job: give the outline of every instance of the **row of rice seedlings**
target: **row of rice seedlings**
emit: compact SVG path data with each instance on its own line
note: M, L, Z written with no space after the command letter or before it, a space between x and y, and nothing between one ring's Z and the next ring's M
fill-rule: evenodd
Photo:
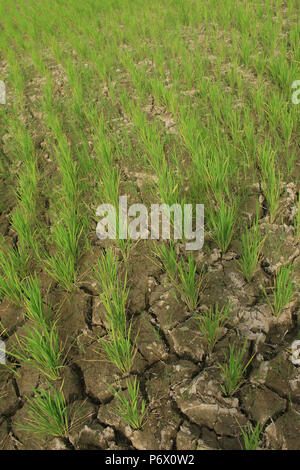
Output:
M16 143L18 146L18 158L22 159L23 170L19 169L17 177L17 183L16 196L19 203L12 213L11 218L11 224L18 236L18 248L20 256L25 256L34 254L37 260L39 256L37 237L37 230L38 224L37 215L37 201L39 194L38 184L40 179L37 157L34 150L32 140L27 130L22 127L16 128L14 134Z
M98 261L97 265L94 269L95 276L101 288L101 299L106 310L106 320L108 324L108 338L99 337L100 347L105 352L107 359L119 369L124 374L129 374L137 351L136 346L136 338L132 340L131 330L132 324L127 325L126 310L127 299L129 291L126 286L127 274L127 270L125 273L125 279L122 287L119 272L119 265L117 257L110 247L106 252ZM133 429L140 429L144 423L147 412L146 409L146 401L139 398L140 385L135 375L133 383L129 377L126 381L127 390L125 393L121 393L112 387L117 403L116 413L126 421Z
M136 353L135 342L131 338L131 324L127 327L126 312L126 306L128 295L126 284L127 272L122 288L118 273L119 265L116 254L109 248L99 261L94 271L101 287L102 293L101 297L107 313L108 329L108 338L98 338L107 358L120 369L122 373L129 373ZM103 202L112 203L117 210L120 178L119 169L114 167L114 159L111 144L105 136L103 121L103 115L97 123L98 137L95 148L100 157L101 165L101 183L98 191ZM127 390L125 394L113 389L118 402L116 413L120 416L134 429L139 429L144 423L146 412L146 403L144 399L139 400L139 384L135 376L133 384L129 378L126 382ZM128 243L119 240L118 244L125 260L128 256Z
M104 125L103 108L100 114L96 106L92 104L91 106L83 106L83 96L85 92L89 90L89 82L92 73L84 69L78 72L70 58L61 60L68 78L69 85L73 96L72 102L77 105L71 109L71 113L74 117L71 124L72 131L80 143L80 146L76 149L76 153L83 178L81 182L81 189L88 193L89 187L95 190L96 201L114 205L116 210L117 218L115 225L118 230L119 224L119 200L120 172L117 159L115 137L108 132ZM127 236L124 240L117 232L116 236L118 245L125 259L129 256L130 242ZM86 124L90 125L88 130L93 141L95 156L91 158L90 151L87 141L87 133ZM54 53L58 54L56 48ZM95 202L93 199L92 203L94 206ZM83 79L85 91L83 88Z
M15 100L14 107L17 114L24 109L24 97L26 76L25 72L20 65L19 59L13 49L9 48L7 54L7 59L9 63L9 81L12 85L14 89L15 93Z
M50 241L58 247L57 253L53 256L43 253L42 261L46 263L46 269L66 290L71 290L76 279L76 265L79 255L79 245L82 237L82 233L87 223L86 218L80 213L78 201L80 198L80 190L82 190L82 180L79 184L79 169L82 173L82 168L78 167L72 160L66 139L58 120L55 106L53 100L53 85L50 75L42 58L42 54L41 47L38 52L40 55L38 61L36 45L34 41L31 42L26 40L26 52L31 55L34 54L36 65L39 72L45 71L47 79L44 91L44 98L42 102L42 107L47 119L47 125L57 137L56 154L60 166L63 183L62 192L54 203L59 206L61 219L53 228Z
M183 182L182 171L180 171L180 163L177 151L173 151L166 155L164 147L170 140L168 136L161 135L160 128L156 122L150 124L147 121L145 113L138 108L133 106L131 102L123 95L122 105L132 121L134 125L134 134L137 138L141 147L141 151L144 165L155 175L156 180L151 189L152 194L156 199L158 196L161 202L170 206L174 204L184 205Z
M42 108L46 116L47 124L55 135L58 142L55 146L57 159L61 170L62 180L62 187L58 200L54 200L54 205L59 206L57 212L61 213L61 220L53 227L52 234L49 241L64 249L53 256L44 255L48 272L67 290L71 290L76 280L76 265L79 257L80 249L85 239L85 230L88 225L88 215L83 213L84 205L79 201L92 187L92 182L97 178L97 183L104 174L104 183L108 200L106 202L116 201L119 183L118 172L113 170L113 160L109 152L104 152L101 162L105 166L104 170L97 164L102 154L96 159L92 159L89 153L83 119L89 116L89 107L80 106L84 103L78 103L78 99L83 99L82 81L78 75L76 69L67 56L64 62L72 97L72 103L77 102L76 106L71 109L66 101L66 110L71 121L70 125L74 134L80 141L80 147L69 148L66 136L57 117L58 109L53 100L54 89L52 79L47 69L46 72L47 80L43 91L44 97L42 104ZM101 126L101 117L92 122L96 126L95 134ZM125 252L128 248L127 243L121 240L120 244ZM101 152L104 148L96 145L95 151ZM45 65L41 58L38 65ZM81 123L78 128L78 116ZM97 140L101 141L102 133ZM30 55L33 50L29 47ZM72 161L74 156L77 161ZM66 202L61 204L61 199ZM52 44L56 52L55 44Z
M159 129L156 124L149 125L145 119L145 115L136 108L132 107L127 100L122 100L122 104L132 120L135 126L135 132L141 143L144 155L144 160L157 177L157 181L153 187L152 194L158 193L161 202L170 206L174 204L184 205L184 197L181 189L183 185L182 173L176 170L180 167L177 153L173 152L169 155L167 160L164 149L164 142L165 138L160 136ZM184 259L179 262L176 261L175 246L172 242L168 248L166 245L157 246L155 254L160 260L167 271L171 282L183 300L191 311L197 308L199 300L199 296L203 281L196 273L196 264L193 255L189 253L187 265ZM174 214L170 213L170 220L171 226L174 227Z
M104 123L102 114L98 122L97 131L98 136L95 145L95 150L97 153L97 166L98 184L95 193L98 201L107 204L111 204L115 209L116 218L112 222L115 229L116 242L120 249L124 259L128 259L131 246L131 241L127 229L124 224L119 208L120 172L113 147L114 143L113 139L109 140L110 135L106 137ZM119 227L122 227L123 233L119 233Z
M29 432L34 436L39 438L52 437L66 437L71 428L72 423L69 417L66 401L62 391L62 385L58 391L48 380L55 381L59 379L61 370L64 364L65 357L62 346L59 340L56 328L56 322L51 322L49 311L45 312L45 307L42 297L39 283L36 274L22 282L23 304L25 308L25 317L30 321L30 326L25 325L22 337L16 336L16 341L7 353L9 361L4 366L18 376L18 369L14 366L27 364L46 378L47 389L33 390L33 397L26 396L26 407L27 411L26 422L22 423L16 422L17 429Z
M38 185L39 175L37 167L37 161L33 151L32 141L28 133L23 128L19 128L15 135L16 143L20 146L18 154L18 158L23 157L23 171L19 170L17 181L16 197L18 202L10 217L11 225L17 235L17 244L11 248L7 248L4 243L1 243L0 254L0 296L4 295L17 305L22 305L22 290L19 283L24 279L28 272L29 264L32 260L32 254L37 258L39 253L36 237L37 229L37 210L36 203L38 195Z
M229 184L232 169L234 169L236 179L239 172L235 163L235 156L230 154L231 151L229 147L227 157L222 156L218 149L211 145L206 131L201 130L197 130L197 119L190 113L183 112L181 116L180 127L180 134L183 142L191 156L192 163L191 167L190 188L191 193L197 195L197 198L202 197L205 204L206 222L211 237L216 243L224 254L228 248L237 227L236 226L238 207L238 202L237 198L233 193ZM212 133L216 133L215 126Z
M121 86L117 90L119 94L119 98L126 115L130 117L134 125L134 133L142 145L142 154L144 163L155 173L157 180L152 192L156 195L157 191L162 202L168 204L178 203L180 196L180 187L181 173L176 171L180 166L179 158L177 152L173 152L166 156L164 150L164 145L165 137L160 136L159 126L155 122L150 125L147 121L147 116L136 104L129 94L123 91ZM143 71L135 66L133 62L130 54L120 50L119 53L119 59L124 68L129 71L133 84L137 90L139 103L144 97L144 91L148 86L147 77ZM143 53L142 49L137 45L136 56ZM109 95L112 100L116 99L115 91ZM132 31L128 32L131 36Z
M108 338L99 338L100 345L103 347L108 359L120 369L122 373L129 373L136 353L135 342L131 340L131 324L128 326L126 315L126 308L129 291L126 285L127 281L127 272L125 272L125 278L122 284L119 274L120 265L117 256L111 248L108 248L105 254L98 260L97 264L94 268L95 275L101 289L101 299L106 310L106 319L108 326Z
M55 329L55 325L51 326L44 315L42 305L40 289L36 277L25 280L28 262L33 253L39 258L38 244L36 239L37 217L36 201L38 194L38 188L39 174L36 155L30 135L25 126L18 121L18 116L24 109L24 98L25 76L18 64L19 60L12 48L8 48L7 58L10 72L9 79L16 92L13 105L14 116L8 116L7 122L14 135L16 147L13 156L16 162L21 158L21 167L18 171L18 183L16 193L18 205L11 216L11 225L17 233L18 238L17 247L1 253L1 289L9 298L20 306L25 306L26 314L31 327L25 326L25 334L20 338L16 335L16 340L10 351L6 352L10 361L6 366L15 373L19 373L15 368L16 362L29 364L52 379L58 378L58 370L61 366L60 358L61 354L60 347ZM17 31L14 30L14 36L17 40Z
M170 242L169 246L162 244L155 245L154 253L160 261L168 274L169 280L180 296L182 300L187 306L190 311L196 310L200 301L200 294L204 284L205 276L203 270L199 273L197 273L197 265L194 257L192 253L188 253L187 262L183 256L177 259L176 246L174 242Z
M73 289L77 279L77 265L85 238L85 232L88 222L81 199L82 195L81 175L79 166L72 156L70 147L67 138L62 129L59 122L55 116L51 103L47 103L45 109L47 112L47 122L53 132L55 132L57 143L55 147L55 153L59 168L61 179L60 187L57 191L53 201L56 211L56 222L51 229L50 242L56 246L56 251L53 255L45 254L45 262L47 271L62 287L68 291Z
M11 350L7 352L8 356L19 363L26 363L50 379L57 380L60 376L60 371L63 366L64 360L63 349L58 337L56 326L56 322L51 322L49 316L49 312L45 312L45 308L43 302L39 283L36 275L22 282L22 286L23 303L26 311L25 316L30 322L28 327L26 324L24 327L25 334L20 337L16 334L16 341L11 348ZM8 364L8 368L18 374L18 370Z
M266 297L268 303L274 315L278 316L279 314L287 305L293 298L294 294L294 288L293 277L295 270L291 264L281 267L276 274L274 278L274 282L273 287L269 288L272 292L273 301L271 302L270 298L265 289L262 285L262 289Z

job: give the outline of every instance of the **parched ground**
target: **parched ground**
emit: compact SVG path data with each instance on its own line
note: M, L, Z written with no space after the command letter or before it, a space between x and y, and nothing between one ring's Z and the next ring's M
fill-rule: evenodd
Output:
M127 2L118 5L118 13L100 1L76 2L70 8L55 1L50 9L38 2L17 1L11 8L0 0L0 27L4 28L0 61L0 79L7 85L6 105L0 105L0 228L2 253L21 250L21 237L11 217L20 203L17 192L27 149L34 155L37 166L36 216L33 222L37 251L28 246L27 276L36 272L44 301L56 326L66 356L60 379L52 382L55 388L62 388L73 424L67 436L41 439L17 427L28 418L27 397L47 386L45 378L26 363L18 363L14 372L0 365L0 449L153 449L169 450L244 449L241 428L262 424L260 448L275 450L300 450L300 367L292 363L290 345L299 336L300 316L299 304L300 248L295 222L299 205L299 106L291 104L291 85L299 51L293 45L298 37L296 2L284 2L280 13L275 11L276 2L269 2L265 14L259 7L244 11L245 2L237 2L240 16L223 18L214 12L216 2L211 1L203 8L195 2L155 2L143 12L143 2L137 2L137 12L130 9ZM162 141L172 193L190 202L205 203L205 217L213 206L213 196L202 182L207 176L201 175L194 159L196 128L207 128L212 137L207 149L227 150L231 158L225 178L239 205L235 230L228 250L223 254L206 225L203 249L193 252L199 274L202 269L206 273L196 312L189 309L176 293L163 267L153 256L154 242L146 240L131 244L128 260L124 258L117 242L97 239L95 212L104 190L97 130L92 117L103 113L106 134L113 147L113 168L120 172L119 195L128 194L129 202L149 204L162 201L161 174L155 173L149 161L153 157L146 144ZM126 393L126 375L99 353L99 337L105 338L108 332L107 317L92 267L109 245L118 254L122 279L126 269L129 292L126 315L132 322L132 334L136 339L137 352L129 376L139 378L141 396L147 402L147 418L142 428L135 430L116 414L116 399L111 387L118 387ZM53 227L59 223L62 176L56 153L60 142L55 124L65 137L79 180L79 210L88 218L83 230L73 289L68 291L46 270L44 253L54 256L60 249L51 238ZM266 238L259 263L251 283L245 280L238 263L242 255L241 233L255 218L257 201L259 205L259 227ZM272 218L258 166L257 154L268 138L276 155L276 167L280 171L279 200L276 216ZM244 361L254 357L245 371L243 384L233 396L226 396L221 389L223 381L218 363L225 364L230 345L242 346L246 337L248 341ZM0 291L0 319L3 339L9 352L29 323L22 307ZM223 308L229 301L232 310L213 352L209 348L194 316L217 304ZM288 264L293 265L293 297L277 317L262 291L270 288L279 269ZM249 60L241 41L252 19L257 26L257 45L252 47ZM222 103L205 94L204 78L222 91ZM274 24L279 24L276 38L268 29L270 43L260 41L271 14ZM235 126L226 119L226 96L230 96L229 107L241 121ZM294 123L286 130L281 121L281 112ZM153 138L143 141L143 120ZM177 241L178 255L186 256L184 243ZM287 38L287 52L280 51L279 39ZM209 116L218 116L219 134L216 129ZM236 65L236 79L230 76L232 62ZM290 75L286 76L282 66L285 62ZM26 134L33 147L24 145ZM268 62L267 46L272 47Z

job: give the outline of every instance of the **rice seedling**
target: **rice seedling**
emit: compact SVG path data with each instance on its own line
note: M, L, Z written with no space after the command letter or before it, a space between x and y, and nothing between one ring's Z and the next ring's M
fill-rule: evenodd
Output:
M253 277L261 256L263 245L265 238L263 238L258 225L258 213L255 220L255 221L251 227L245 231L242 235L242 254L240 259L238 263L245 278L249 283Z
M36 390L33 397L27 397L26 404L26 408L28 408L28 416L25 423L17 423L17 428L21 431L25 431L38 438L57 437L67 437L70 426L70 421L68 415L67 407L65 398L61 388L57 391L48 381L49 390Z
M272 224L277 214L279 204L279 200L281 192L281 176L279 170L276 169L275 162L275 153L270 142L266 141L263 147L260 148L259 159L259 164L261 169L262 179L262 189L267 201L270 214L270 220Z
M0 296L4 296L11 300L15 304L19 306L23 306L23 294L21 281L26 274L26 269L29 258L21 257L18 251L14 249L12 249L5 251L1 249L0 252Z
M197 265L194 257L192 253L189 253L187 263L184 257L182 257L178 260L177 259L175 243L171 242L168 246L163 244L155 246L154 253L159 259L166 270L172 286L177 290L181 298L186 304L190 311L192 311L196 309L199 303L199 297L205 278L203 269L199 275L197 272Z
M46 319L44 315L44 310L43 301L42 297L39 283L36 272L34 276L35 277L31 276L22 283L22 287L24 295L24 301L26 308L27 317L33 321L40 324L44 322L46 324Z
M234 232L234 228L236 220L236 209L233 204L229 205L222 197L218 207L210 212L208 222L208 226L211 233L211 238L215 241L222 252L225 253L229 246Z
M133 383L131 379L126 379L127 391L128 396L124 393L122 394L114 389L117 402L116 414L119 416L135 430L141 429L145 421L147 415L146 402L144 399L140 400L139 397L139 393L140 385L135 376Z
M108 338L99 337L100 346L102 346L106 355L107 359L113 364L124 374L130 373L132 367L133 361L137 351L135 347L135 341L132 342L131 335L131 325L124 331L116 331L114 325L112 325L108 331Z
M223 327L225 323L228 319L230 314L230 304L228 303L220 309L217 303L214 307L210 307L207 311L194 315L194 317L199 325L200 331L201 331L209 346L210 353L212 353L216 344L220 338L222 334Z
M173 283L176 279L177 271L177 260L176 247L174 243L170 243L168 247L166 244L163 244L155 245L154 249L154 253L159 259L168 273L170 280L173 280Z
M275 166L271 165L268 170L267 174L262 181L262 188L267 201L270 213L270 220L272 224L277 214L279 204L279 200L281 192L281 182L280 175L279 171L276 171Z
M18 244L20 248L20 253L26 253L29 248L33 248L34 249L36 245L35 240L35 234L33 230L29 219L22 209L18 207L11 216L12 224L18 235Z
M190 311L194 311L197 307L199 303L199 298L201 290L203 286L204 279L203 272L201 275L197 275L197 266L193 254L189 252L187 263L183 260L177 264L179 282L177 288L183 301L185 302L187 306Z
M55 323L47 327L42 322L41 326L35 323L30 327L24 326L25 334L20 337L16 335L16 342L7 353L8 357L12 358L13 362L25 363L37 370L42 374L52 380L57 380L60 376L60 372L64 362L63 351L62 346L59 340ZM8 367L13 370L9 365Z
M246 429L244 429L241 425L240 427L243 439L244 447L245 450L257 450L259 447L261 443L260 437L264 426L259 423L258 423L253 427L252 425L248 424Z
M254 356L254 354L245 365L243 361L247 345L247 338L243 345L240 349L237 349L235 344L229 344L229 353L226 358L226 363L224 364L218 363L218 367L220 368L223 381L223 385L221 385L221 389L226 396L232 396L238 391L245 381L244 375L252 360Z
M46 271L68 291L72 290L76 282L76 265L78 260L80 247L80 240L83 230L83 226L78 219L78 217L74 212L66 214L64 218L53 227L52 237L56 244L58 249L58 251L51 256L46 254L46 258L44 259Z
M118 258L114 250L110 246L101 256L97 261L97 265L93 267L93 271L102 291L107 293L107 297L109 297L114 289L114 287L118 282L118 269L119 263Z
M220 196L224 193L228 195L228 188L226 184L229 174L229 157L221 158L215 154L213 158L208 158L205 165L205 171L207 176L206 181L207 190L212 192L212 195L218 200Z
M274 280L274 284L271 289L273 294L273 302L271 302L265 288L262 286L263 291L274 315L277 317L282 310L292 299L294 294L294 290L293 277L295 271L292 265L288 264L290 265L282 266L276 274Z
M70 292L74 289L76 280L76 270L75 263L74 259L70 259L63 251L62 253L58 253L53 256L49 256L44 260L46 264L45 269L56 281L60 283L63 288L68 292Z

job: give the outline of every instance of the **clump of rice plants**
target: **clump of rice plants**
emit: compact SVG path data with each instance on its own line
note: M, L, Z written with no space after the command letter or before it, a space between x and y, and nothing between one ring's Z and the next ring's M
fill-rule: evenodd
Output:
M273 302L271 302L265 288L263 286L262 288L267 300L274 315L277 316L288 303L292 300L294 293L293 275L295 270L291 264L284 266L282 266L276 274L274 280L274 284L271 289L273 294Z
M34 276L31 275L23 281L22 285L23 297L23 301L25 306L26 312L26 317L28 318L37 324L42 325L46 327L49 325L49 320L46 313L39 282L35 272Z
M244 375L254 356L254 354L245 365L244 363L244 356L246 351L247 343L247 338L242 347L237 349L235 344L229 344L229 353L225 359L226 360L225 364L218 363L219 368L220 368L223 381L223 384L221 385L221 389L225 395L230 396L234 395L239 389L245 381Z
M194 257L192 253L188 253L187 262L182 255L178 260L176 253L176 246L172 241L169 246L164 244L156 246L154 250L155 255L158 257L168 274L171 284L177 291L182 299L186 304L190 311L194 311L199 304L201 290L205 279L203 271L199 274L197 272L197 265Z
M260 437L263 429L263 425L259 423L258 423L254 426L248 424L246 429L244 429L241 425L240 427L243 439L244 447L245 450L256 450L260 447L261 441Z
M129 373L131 370L132 366L137 350L135 347L135 340L132 340L131 333L131 324L127 329L120 331L115 329L113 325L110 326L107 337L99 337L99 341L104 350L106 354L107 359L112 363L117 366L120 371L124 374Z
M67 437L70 427L70 421L68 416L66 400L61 389L57 390L48 382L49 390L36 390L33 397L27 397L26 406L28 409L28 417L26 417L24 423L17 423L17 429L28 432L34 436L39 438L56 437Z
M225 254L231 242L232 237L234 233L234 229L236 220L236 208L234 204L230 204L225 201L224 198L221 198L217 207L217 208L212 210L209 215L208 224L212 239L216 242L220 250Z
M13 249L8 250L0 249L0 297L4 296L15 304L19 306L23 306L23 301L24 299L22 287L22 280L26 275L26 270L27 262L29 258L24 259L17 250Z
M63 349L58 337L55 323L52 325L47 327L34 323L29 327L24 327L26 333L20 337L16 335L16 342L7 353L8 356L19 363L26 363L47 377L52 380L56 380L60 378L60 372L64 362ZM19 373L13 370L14 372Z
M258 214L254 223L254 224L242 234L242 254L238 263L245 278L249 283L253 277L261 256L264 240L258 225Z
M278 211L280 195L281 193L281 175L279 171L276 167L275 160L275 153L269 141L266 141L264 146L260 148L259 155L259 164L261 169L262 183L262 189L267 201L270 214L270 222L273 223Z
M141 429L145 421L147 415L146 402L144 399L140 400L139 397L139 393L140 385L135 376L133 383L131 379L126 379L127 390L127 394L118 392L119 391L114 390L117 401L118 402L116 410L116 414L119 416L135 430Z
M204 337L209 345L209 349L210 353L212 353L217 342L220 338L222 334L222 330L224 325L230 314L230 303L227 303L223 308L219 308L218 304L215 305L215 307L210 307L207 311L201 312L194 316Z

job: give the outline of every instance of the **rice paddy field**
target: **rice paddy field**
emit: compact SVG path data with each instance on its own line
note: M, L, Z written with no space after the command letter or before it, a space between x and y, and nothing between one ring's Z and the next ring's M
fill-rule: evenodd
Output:
M0 106L0 337L5 359L0 366L0 450L48 449L117 450L300 450L300 196L299 120L300 112L300 40L299 4L297 0L205 0L51 0L0 0L0 80L5 84L6 100ZM107 203L119 209L119 197L126 195L129 204L204 205L204 242L201 249L187 251L184 239L121 239L100 239L96 233L98 205Z

